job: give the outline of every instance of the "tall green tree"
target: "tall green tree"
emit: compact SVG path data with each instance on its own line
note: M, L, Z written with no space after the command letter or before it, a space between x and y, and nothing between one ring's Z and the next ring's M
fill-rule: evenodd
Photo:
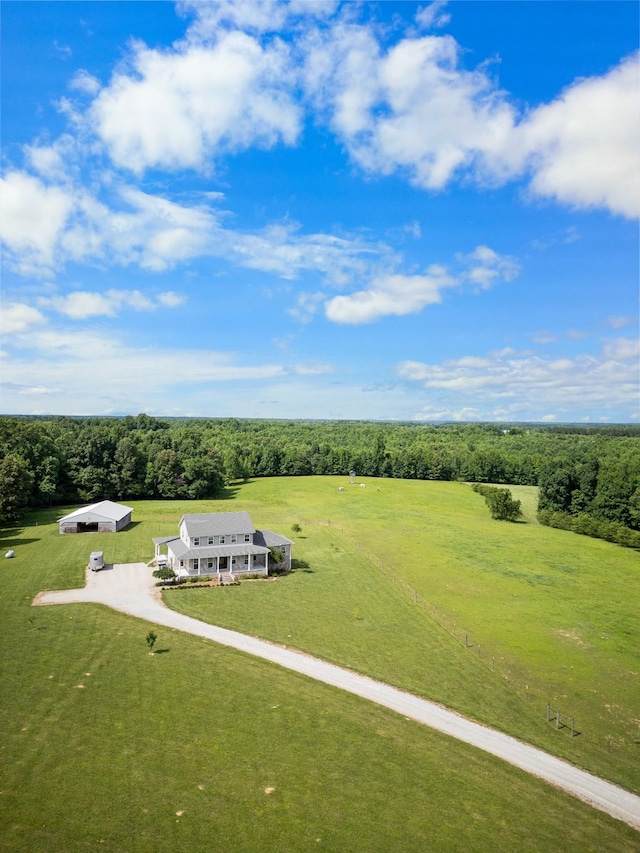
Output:
M34 480L34 476L27 462L19 454L9 453L0 462L0 521L13 521L19 519L27 507Z

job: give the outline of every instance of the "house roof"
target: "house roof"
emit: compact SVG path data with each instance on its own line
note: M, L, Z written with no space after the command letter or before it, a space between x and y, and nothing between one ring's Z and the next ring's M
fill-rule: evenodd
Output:
M254 543L268 547L278 547L284 545L292 545L293 541L281 535L268 530L257 530L254 539Z
M248 512L241 512L215 513L189 514L183 515L180 523L184 522L189 537L207 536L233 534L252 534L256 532Z
M268 553L268 547L258 544L244 543L240 544L211 546L204 547L188 548L182 540L177 539L168 543L168 547L177 559L192 559L197 558L204 559L216 557L226 557L250 555L259 555Z
M107 520L110 521L119 521L132 512L132 508L108 500L104 500L94 504L80 508L59 519L58 522L67 521L80 521L94 522Z

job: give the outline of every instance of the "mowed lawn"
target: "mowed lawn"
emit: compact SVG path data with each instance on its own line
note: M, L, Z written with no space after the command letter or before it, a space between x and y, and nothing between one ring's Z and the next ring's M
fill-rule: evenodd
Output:
M630 828L488 756L349 695L203 640L158 628L157 655L149 656L144 638L151 625L95 605L32 608L30 602L38 590L79 585L89 551L104 548L107 562L136 561L152 557L151 536L173 533L182 512L249 509L256 524L287 534L293 522L303 523L302 536L295 537L299 567L290 577L220 590L190 590L165 594L170 605L219 621L253 623L252 631L364 670L380 669L379 676L464 708L481 719L506 708L503 728L536 727L539 714L445 631L354 545L369 497L392 512L399 497L387 492L390 480L338 497L336 480L318 479L254 482L230 491L227 501L134 503L136 523L122 534L59 537L53 511L33 515L32 525L5 532L0 547L16 549L16 559L2 563L0 682L4 693L0 711L0 849L8 851L98 850L113 851L381 851L556 850L559 837L568 851L636 851L639 835ZM541 737L552 743L578 744L543 724ZM615 750L609 754L614 775L625 775ZM424 483L422 498L441 485ZM332 525L309 524L333 517Z
M295 542L294 556L307 566L274 583L253 583L225 591L168 592L164 598L172 607L209 621L305 650L431 698L530 741L632 789L639 790L640 738L640 554L618 546L528 522L513 524L491 520L484 499L465 484L390 480L364 480L366 488L349 485L348 478L286 478L251 482L239 488L233 500L226 505L250 510L256 523L289 535ZM574 720L579 736L573 737L546 724L547 702ZM520 487L513 492L532 506L533 490ZM293 522L304 527L301 537L290 533ZM403 579L404 585L394 582L379 566Z

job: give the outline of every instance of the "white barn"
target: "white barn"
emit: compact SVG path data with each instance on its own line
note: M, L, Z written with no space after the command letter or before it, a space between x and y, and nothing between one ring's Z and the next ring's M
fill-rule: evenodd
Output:
M78 509L59 519L59 532L63 534L89 532L118 532L127 526L131 522L132 508L107 500L106 500Z

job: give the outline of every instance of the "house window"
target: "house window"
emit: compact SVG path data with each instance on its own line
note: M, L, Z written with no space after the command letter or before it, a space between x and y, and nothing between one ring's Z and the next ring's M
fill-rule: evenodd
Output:
M194 571L199 569L199 560L198 558L194 558L192 564L193 569Z
M194 546L198 546L200 545L200 541L199 537L195 537L193 540L193 544Z
M231 543L236 543L237 541L237 536L236 534L232 534L231 537Z
M249 543L251 541L250 538L250 534L246 534L245 533L244 538L245 543Z
M184 567L184 560L182 559L180 559L179 563L179 567L182 568Z
M209 558L207 562L207 569L213 569L214 566L214 562L213 558Z
M214 543L214 538L215 537L212 536L208 537L207 544L209 545L213 545Z
M244 561L244 565L247 566L249 565L249 556L247 555L245 555L243 559Z
M232 557L232 566L235 566L236 564L236 557Z
M225 544L226 538L225 536L221 535L219 538L219 544Z

